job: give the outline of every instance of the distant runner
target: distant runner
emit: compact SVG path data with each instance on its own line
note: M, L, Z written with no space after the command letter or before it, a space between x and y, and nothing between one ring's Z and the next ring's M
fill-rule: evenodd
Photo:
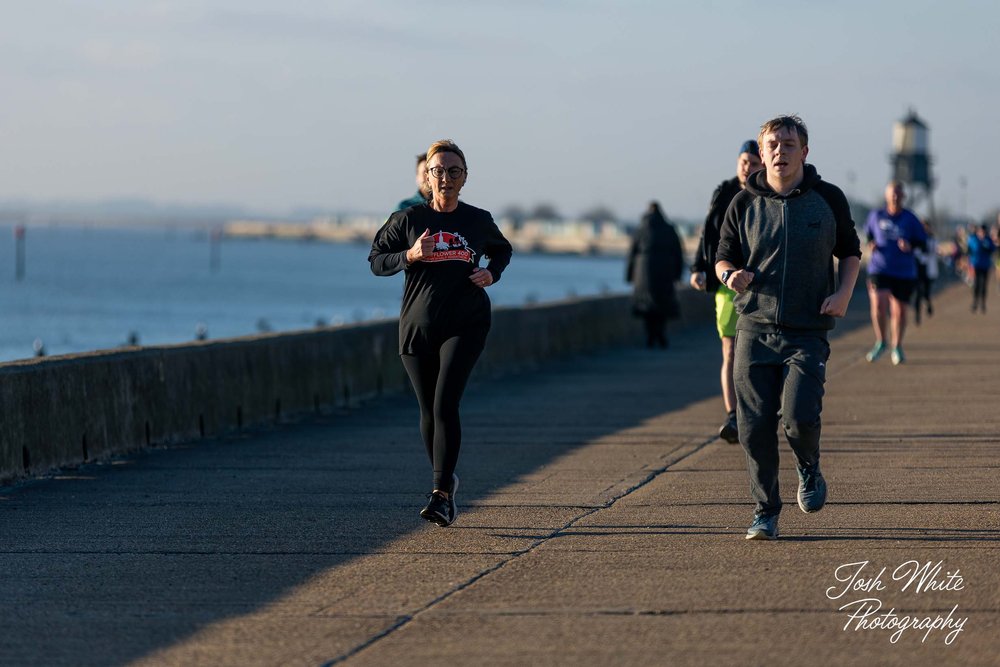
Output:
M870 249L867 271L871 318L876 339L874 346L865 357L870 362L876 362L887 349L887 337L891 345L891 361L895 366L905 362L902 344L906 326L907 306L916 285L918 274L914 249L925 250L927 238L921 223L912 212L902 207L905 197L903 185L899 180L888 183L885 192L886 208L871 211L867 220L866 231ZM891 323L891 330L887 332L887 323Z

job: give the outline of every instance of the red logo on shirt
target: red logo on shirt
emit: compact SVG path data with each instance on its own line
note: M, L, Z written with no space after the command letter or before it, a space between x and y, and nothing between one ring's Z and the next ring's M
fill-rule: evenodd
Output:
M460 235L443 231L439 231L432 236L435 242L433 254L428 257L423 258L423 261L429 262L446 261L459 261L472 262L475 253L469 248L466 240Z

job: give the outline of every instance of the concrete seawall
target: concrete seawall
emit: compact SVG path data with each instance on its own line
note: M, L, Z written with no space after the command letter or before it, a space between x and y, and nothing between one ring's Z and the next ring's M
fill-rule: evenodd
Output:
M348 327L264 335L178 345L88 353L0 364L0 482L145 447L227 435L294 417L350 405L352 401L407 388L408 382L398 359L396 319ZM547 360L640 341L642 326L631 316L628 296L604 296L514 308L496 308L489 342L475 373L479 378L530 369ZM708 296L683 287L678 292L683 316L672 328L711 322L713 303Z

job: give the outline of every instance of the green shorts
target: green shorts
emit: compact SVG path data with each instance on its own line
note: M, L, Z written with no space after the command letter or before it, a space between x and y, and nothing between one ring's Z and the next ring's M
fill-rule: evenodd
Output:
M733 298L736 292L721 284L715 294L715 306L717 330L720 337L735 337L738 315L733 302Z

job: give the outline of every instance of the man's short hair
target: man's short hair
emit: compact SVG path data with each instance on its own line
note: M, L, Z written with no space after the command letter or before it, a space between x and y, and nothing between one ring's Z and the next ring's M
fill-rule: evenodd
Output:
M416 156L416 166L419 166L421 163L426 162L427 158L427 153L421 153Z
M808 131L802 119L796 115L791 115L782 115L767 121L761 126L758 138L759 142L763 144L763 139L766 134L776 132L782 128L794 129L798 135L802 147L808 146Z

